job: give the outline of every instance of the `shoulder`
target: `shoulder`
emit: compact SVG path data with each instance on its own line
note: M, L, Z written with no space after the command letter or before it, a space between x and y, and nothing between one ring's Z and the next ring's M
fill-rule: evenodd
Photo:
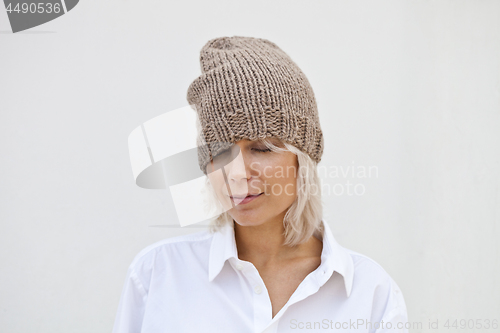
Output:
M390 277L386 270L377 262L375 260L368 256L349 249L345 249L350 256L353 262L355 275L364 275L368 274L373 278L382 279L382 280L391 278Z
M393 309L398 308L405 309L406 307L402 293L398 285L395 281L389 274L378 262L366 255L356 252L352 250L346 249L352 259L354 268L353 281L353 291L359 291L371 293L374 299Z
M160 271L169 267L178 267L181 265L195 261L201 257L208 255L210 248L212 239L214 234L208 230L198 232L164 239L147 246L137 253L129 267L130 270L142 280L149 280L152 270Z
M206 243L206 241L210 241L214 234L206 230L202 231L190 234L172 237L164 239L160 241L154 243L142 249L134 258L132 265L136 264L141 261L154 256L159 252L163 250L188 246L194 243Z

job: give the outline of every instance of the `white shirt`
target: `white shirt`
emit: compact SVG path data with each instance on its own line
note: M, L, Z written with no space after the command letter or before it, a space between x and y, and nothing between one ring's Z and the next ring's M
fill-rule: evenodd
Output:
M272 319L272 307L266 287L255 266L250 262L238 259L233 225L226 226L221 231L212 233L208 230L188 235L167 239L148 246L135 257L129 268L116 316L113 333L153 333L212 332L216 333L275 332L322 332L340 330L344 332L409 332L403 327L407 322L407 311L403 296L398 286L382 267L370 258L342 247L335 240L327 223L323 223L325 228L320 266L303 280L283 308Z

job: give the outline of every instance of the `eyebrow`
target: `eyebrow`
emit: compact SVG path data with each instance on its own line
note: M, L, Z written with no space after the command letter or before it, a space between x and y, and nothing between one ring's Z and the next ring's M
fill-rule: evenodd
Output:
M268 138L270 142L274 144L275 146L280 147L284 147L284 144L280 139L272 137L273 138Z
M272 137L268 137L264 138L260 138L257 140L254 141L259 142L263 142L263 140L267 139L269 141L273 143L277 144L281 142L278 138Z

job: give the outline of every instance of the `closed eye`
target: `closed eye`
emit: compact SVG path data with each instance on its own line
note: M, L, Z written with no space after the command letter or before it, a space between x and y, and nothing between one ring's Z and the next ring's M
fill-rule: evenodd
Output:
M267 149L263 149L251 148L254 150L258 152L268 152L272 150L268 148Z

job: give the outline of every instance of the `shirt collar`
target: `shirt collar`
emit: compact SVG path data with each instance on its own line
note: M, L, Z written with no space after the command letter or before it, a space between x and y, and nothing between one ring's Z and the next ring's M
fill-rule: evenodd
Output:
M330 278L334 271L338 273L343 277L347 297L349 297L352 289L354 272L354 266L352 258L348 251L338 243L334 237L327 221L322 220L322 223L324 227L323 240L323 248L321 257L322 265L325 265L326 277Z
M234 227L233 222L224 225L220 230L215 232L211 244L209 256L209 280L210 282L219 274L223 267L227 259L234 258L238 258L236 244L235 240Z
M323 248L321 256L321 263L320 268L325 272L324 279L318 282L322 285L329 279L334 272L339 273L343 278L347 297L349 297L352 289L354 269L354 265L351 257L347 250L340 245L335 239L327 222L322 221L324 229L323 238ZM221 271L226 261L231 258L238 258L235 240L233 224L227 224L215 233L210 247L209 260L209 271L208 273L209 281L212 281Z

